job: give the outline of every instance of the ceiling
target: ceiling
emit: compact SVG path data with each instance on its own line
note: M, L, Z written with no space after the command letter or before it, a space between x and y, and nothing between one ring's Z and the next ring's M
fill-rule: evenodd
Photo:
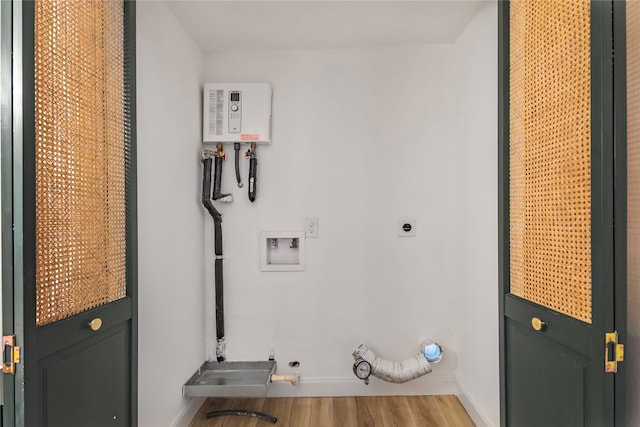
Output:
M308 0L286 1L271 1L267 0L251 1L206 1L174 0L165 2L196 42L205 53L247 50L317 49L453 42L480 7L483 2L479 0L466 1L452 0L437 1L433 0L413 1L390 0L386 1L347 0L319 1Z

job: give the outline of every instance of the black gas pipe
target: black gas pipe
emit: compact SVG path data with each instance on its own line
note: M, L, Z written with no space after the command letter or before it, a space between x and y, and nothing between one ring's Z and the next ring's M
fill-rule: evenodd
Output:
M225 361L224 350L224 340L225 336L224 323L223 282L223 254L222 231L222 216L211 201L211 173L212 161L211 157L205 157L203 160L204 167L202 193L202 203L213 219L214 223L215 245L215 302L216 332L217 344L216 355L218 362Z
M251 147L246 154L250 161L249 166L249 174L248 197L251 202L254 202L256 197L256 189L257 181L256 177L257 173L257 163L256 144L252 142Z
M241 180L240 167L240 151L241 145L239 142L235 142L234 144L235 158L235 171L237 184L238 188L242 188L243 184Z
M214 222L215 240L214 248L215 254L215 284L216 336L217 340L216 355L218 363L225 361L224 344L225 335L224 324L223 283L223 268L222 221L222 216L211 201L211 190L212 186L211 179L212 159L208 154L203 159L204 171L203 169L202 203L212 217ZM232 415L252 417L266 421L275 424L278 418L260 412L245 410L232 409L230 410L214 411L207 413L207 418ZM217 155L214 188L219 181L218 159L220 159L220 170L221 168L222 156ZM222 151L218 149L218 154Z
M214 180L213 185L213 200L221 202L228 203L232 202L233 198L231 194L221 194L222 179L222 175L223 163L226 159L226 154L224 153L222 144L217 144L217 147L215 155Z

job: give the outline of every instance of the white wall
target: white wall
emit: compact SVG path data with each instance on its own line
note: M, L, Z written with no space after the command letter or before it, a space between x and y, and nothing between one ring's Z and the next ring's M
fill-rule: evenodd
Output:
M458 258L461 266L457 307L458 313L459 354L457 380L461 390L479 411L484 423L493 426L499 426L499 325L498 304L497 169L497 3L492 2L484 5L457 40L456 46L460 61L456 69L458 77L456 88L457 130L460 143L457 159L457 167L462 208L459 215L460 251Z
M157 2L139 2L137 6L137 79L139 258L139 426L144 427L168 426L187 406L188 401L181 398L181 386L204 360L204 305L202 301L204 270L202 226L203 214L199 204L200 168L199 160L200 140L202 54L164 4Z
M233 204L219 206L224 215L226 333L228 360L265 360L274 347L281 372L289 372L288 361L299 360L302 383L295 388L281 383L271 387L271 395L444 394L458 391L455 380L487 424L498 425L497 319L496 128L495 4L484 7L456 44L304 51L240 52L203 56L164 4L155 2L138 3L138 93L140 334L139 425L152 427L181 423L192 406L181 395L181 386L205 358L205 286L212 286L211 223L199 203L200 184L201 84L205 81L266 81L273 85L273 145L259 148L258 197L253 205L235 185L231 146L222 189L235 195ZM352 376L352 350L363 342L385 359L403 359L416 354L420 340L432 336L445 347L445 358L430 375L400 386L373 379L367 387ZM259 232L264 231L303 231L305 217L319 217L319 238L307 240L307 268L304 273L259 272ZM403 216L416 217L418 233L416 238L397 238L397 219ZM242 172L245 182L249 162L242 159Z
M258 194L255 204L248 202L245 189L236 189L232 161L227 162L222 190L233 191L236 198L231 205L220 206L224 216L226 328L228 360L265 360L273 346L281 372L289 371L288 361L300 360L302 383L296 388L286 385L272 387L272 393L283 395L397 394L455 392L455 298L456 272L460 267L460 224L456 223L459 164L456 158L456 127L460 125L454 114L455 67L454 46L438 45L336 50L249 52L208 55L205 60L205 81L263 81L273 84L273 145L259 149ZM400 360L417 354L419 341L431 335L445 347L445 357L430 376L404 385L393 385L374 379L368 387L353 377L351 352L362 342L385 358ZM319 238L307 240L307 271L297 273L259 272L259 232L303 230L305 217L319 217ZM396 222L400 216L416 217L418 237L397 237ZM248 161L241 165L245 181Z

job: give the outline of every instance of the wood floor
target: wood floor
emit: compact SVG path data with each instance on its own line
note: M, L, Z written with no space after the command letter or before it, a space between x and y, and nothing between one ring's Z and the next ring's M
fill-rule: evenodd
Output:
M212 398L207 400L191 423L189 427L265 427L269 426L282 427L366 427L370 426L385 427L474 427L474 424L459 401L455 396L393 396L391 397L334 397L312 398L274 398L252 399ZM274 424L253 417L229 416L207 419L206 414L210 411L234 409L258 411L277 417L278 421Z

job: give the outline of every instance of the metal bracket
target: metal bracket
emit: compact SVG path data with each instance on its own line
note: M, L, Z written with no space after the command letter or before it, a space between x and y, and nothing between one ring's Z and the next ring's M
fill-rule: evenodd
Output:
M2 337L2 352L3 356L2 365L2 372L6 374L15 374L16 368L16 364L20 363L21 352L19 347L15 345L15 335L10 335Z
M618 369L618 362L624 361L624 344L618 343L618 335L617 331L613 331L605 334L605 372L610 373L617 373ZM612 360L610 360L609 353L609 345L613 343L613 351Z

